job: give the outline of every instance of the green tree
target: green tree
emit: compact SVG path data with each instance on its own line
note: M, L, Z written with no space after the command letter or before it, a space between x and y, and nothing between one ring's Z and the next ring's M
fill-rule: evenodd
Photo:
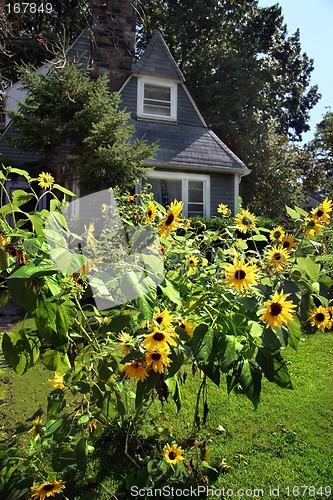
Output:
M328 111L324 116L321 122L317 126L314 138L308 145L308 150L312 153L314 160L314 168L309 172L308 181L312 190L320 192L330 197L333 196L333 111Z
M38 167L51 169L56 176L58 183L79 174L82 194L117 185L126 187L146 171L143 160L151 157L155 149L155 145L148 145L144 140L132 140L134 129L129 123L130 114L119 108L120 100L119 94L108 91L108 79L104 76L95 80L91 79L88 69L78 62L58 59L57 63L49 66L47 75L32 68L25 66L20 69L21 84L27 93L26 100L20 103L20 110L9 112L19 136L11 139L12 144L22 150L42 153L42 159Z
M82 0L53 0L49 2L37 2L24 5L19 2L5 2L0 13L0 77L3 88L9 83L17 81L19 77L17 65L25 64L41 65L53 52L53 46L55 42L66 39L68 43L72 42L80 33L87 23L89 12L89 3Z
M309 112L319 99L317 86L309 86L314 63L301 49L299 31L289 37L280 6L276 5L265 8L259 8L257 0L201 0L194 2L187 0L148 0L141 5L145 13L140 31L140 47L155 29L160 29L177 62L184 72L190 92L209 125L217 134L251 169L252 173L243 185L242 194L246 206L253 200L252 192L260 190L260 182L264 190L267 183L261 172L270 170L269 164L264 168L265 157L260 158L261 168L257 164L257 158L265 138L270 136L270 122L274 121L276 133L294 140L300 139L303 132L308 130Z
M262 214L274 218L281 219L285 211L285 205L291 206L298 205L305 200L307 193L307 185L305 181L308 171L312 169L313 162L311 153L304 147L292 142L285 136L277 133L275 127L274 123L270 123L265 133L258 138L258 147L255 156L255 163L256 167L250 175L242 180L243 188L243 192L247 193L247 200L252 210L260 215Z

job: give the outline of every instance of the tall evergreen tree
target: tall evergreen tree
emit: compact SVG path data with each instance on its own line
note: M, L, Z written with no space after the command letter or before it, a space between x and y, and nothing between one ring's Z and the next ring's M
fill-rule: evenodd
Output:
M121 186L128 185L145 172L144 159L151 157L155 149L155 145L149 145L144 141L132 139L134 128L128 122L130 114L119 108L120 96L116 93L111 93L108 89L108 79L104 76L92 81L88 70L78 62L58 59L56 64L50 65L48 73L44 74L30 67L24 66L19 72L23 87L27 93L26 100L20 103L20 110L9 112L19 137L11 139L12 144L22 150L40 152L44 155L39 167L51 169L55 174L59 183L76 174L79 175L82 194L117 185Z

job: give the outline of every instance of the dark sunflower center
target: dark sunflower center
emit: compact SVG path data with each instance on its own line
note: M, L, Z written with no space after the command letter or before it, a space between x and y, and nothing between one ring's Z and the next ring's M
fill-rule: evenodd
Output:
M150 210L148 210L147 214L149 218L152 216L152 211Z
M325 214L324 213L320 208L317 212L317 216L320 217L321 217Z
M175 216L174 218L174 214L170 214L167 218L165 224L167 225L171 225L174 220Z
M151 358L155 361L159 361L161 358L162 357L160 353L153 353L151 356Z
M288 241L284 241L282 246L286 249L290 247L290 243Z
M155 321L159 324L161 324L163 320L163 317L160 316L156 318Z
M153 336L153 339L156 341L163 341L165 339L165 335L161 332L155 332Z
M251 219L248 217L243 217L242 222L244 225L250 225L251 223Z
M176 454L175 452L171 451L169 454L169 459L171 460L175 460L177 455Z
M282 308L281 304L277 303L272 303L270 309L272 310L270 312L272 316L277 316L281 313L282 309Z
M54 488L54 484L47 484L43 486L43 490L48 492L53 490Z
M194 262L191 258L189 261L189 264L191 264L191 266Z
M326 316L322 313L317 313L316 316L316 320L320 322L324 321L325 317Z
M274 238L276 239L279 239L281 235L280 231L276 231L274 234Z
M133 367L136 369L138 369L140 365L141 364L137 361L133 362Z
M275 253L273 259L276 261L280 261L282 259L282 255L279 253Z
M237 270L235 273L235 279L239 280L243 280L246 276L246 272L243 270Z
M183 329L186 330L186 327L184 323L183 323L179 326Z

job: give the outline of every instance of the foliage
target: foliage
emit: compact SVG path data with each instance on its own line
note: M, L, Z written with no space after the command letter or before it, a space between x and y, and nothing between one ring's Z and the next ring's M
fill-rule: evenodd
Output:
M51 371L50 382L52 389L48 398L46 420L35 417L31 431L30 451L23 457L24 485L34 483L34 488L61 488L65 473L76 470L83 476L97 440L109 429L120 428L124 436L124 454L134 467L126 485L147 486L175 481L179 484L203 484L203 468L210 467L205 449L196 442L198 429L208 417L207 379L219 387L222 376L226 378L227 392L242 391L256 409L260 401L263 377L283 388L292 389L292 381L283 354L287 347L296 349L303 329L311 332L332 330L333 277L327 264L333 261L327 248L332 201L326 200L310 214L296 207L286 209L294 227L293 236L278 226L271 231L258 227L254 215L243 210L221 235L216 231L195 232L180 214L182 203L176 200L167 210L154 201L148 187L138 197L116 190L119 217L133 239L122 243L114 231L115 207L103 204L99 213L106 225L99 235L89 222L81 234L70 234L68 223L60 212L70 194L45 173L33 180L26 171L8 167L1 172L2 193L6 200L1 209L2 224L1 237L2 301L11 296L28 312L18 328L3 335L2 347L6 360L20 376L39 360ZM181 368L190 365L201 374L187 446L164 440L159 448L138 449L135 445L137 432L148 408L156 400L173 400L179 412L182 408L181 383L186 381ZM108 309L99 310L96 305L108 286L116 298L123 283L108 278L104 271L111 261L122 267L124 252L135 249L141 234L139 225L160 236L160 244L151 246L152 253L143 261L148 274L143 274L142 263L133 268L130 285L139 291L137 297ZM55 264L50 238L59 242L63 230L69 238L84 242L85 253L68 254L70 265L63 272ZM30 185L30 192L16 190L10 200L6 190L6 180L13 174L23 176ZM42 195L50 198L50 208L39 212L36 180L46 188ZM157 287L152 286L161 253L164 257L164 277ZM213 247L216 240L220 244L209 263L201 248ZM36 203L36 211L27 212L24 205L33 199ZM47 222L50 216L59 224L56 231ZM71 393L75 401L73 408L65 406ZM104 276L97 287L92 287L98 276ZM55 190L65 195L61 202L55 195ZM5 216L11 216L12 228L5 221ZM265 244L263 251L258 249L257 244ZM110 243L117 242L112 253Z
M308 144L308 148L314 157L314 164L309 176L312 183L311 187L329 196L332 196L333 190L333 112L328 111L324 116L321 122L317 125L314 139Z
M152 156L155 147L142 140L132 140L133 126L128 123L130 116L126 111L119 109L120 96L116 93L109 93L107 77L103 76L94 81L90 77L88 69L81 62L64 59L48 66L46 74L36 71L31 67L22 66L19 73L22 83L22 87L28 93L25 101L20 102L20 110L8 112L19 135L11 140L13 145L23 150L32 151L41 153L42 157L39 168L49 165L56 174L57 181L76 179L79 175L82 193L93 192L105 186L128 185L145 172L143 160Z
M0 78L4 87L18 80L17 65L28 64L39 66L47 59L51 59L54 55L54 47L60 41L70 43L78 36L87 23L88 9L88 3L75 0L55 0L51 2L43 2L44 9L32 6L18 3L14 10L14 3L10 2L10 11L7 5L3 7L4 11L0 18L0 28L2 35L1 40L0 63L1 71ZM52 13L48 12L52 6Z

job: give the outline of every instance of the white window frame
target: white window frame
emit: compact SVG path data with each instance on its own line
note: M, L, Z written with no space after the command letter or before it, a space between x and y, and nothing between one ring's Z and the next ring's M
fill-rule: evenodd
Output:
M153 171L148 174L147 179L148 184L150 179L181 180L182 182L182 200L184 204L184 207L182 212L185 217L188 217L188 181L203 181L203 218L210 218L210 175L195 174L183 172L159 171Z
M177 119L177 83L172 81L157 79L159 78L138 78L137 97L137 114L138 118L144 118L153 120L164 121L171 121L175 122ZM165 87L170 87L170 116L146 113L144 110L144 87L146 84L151 85Z

